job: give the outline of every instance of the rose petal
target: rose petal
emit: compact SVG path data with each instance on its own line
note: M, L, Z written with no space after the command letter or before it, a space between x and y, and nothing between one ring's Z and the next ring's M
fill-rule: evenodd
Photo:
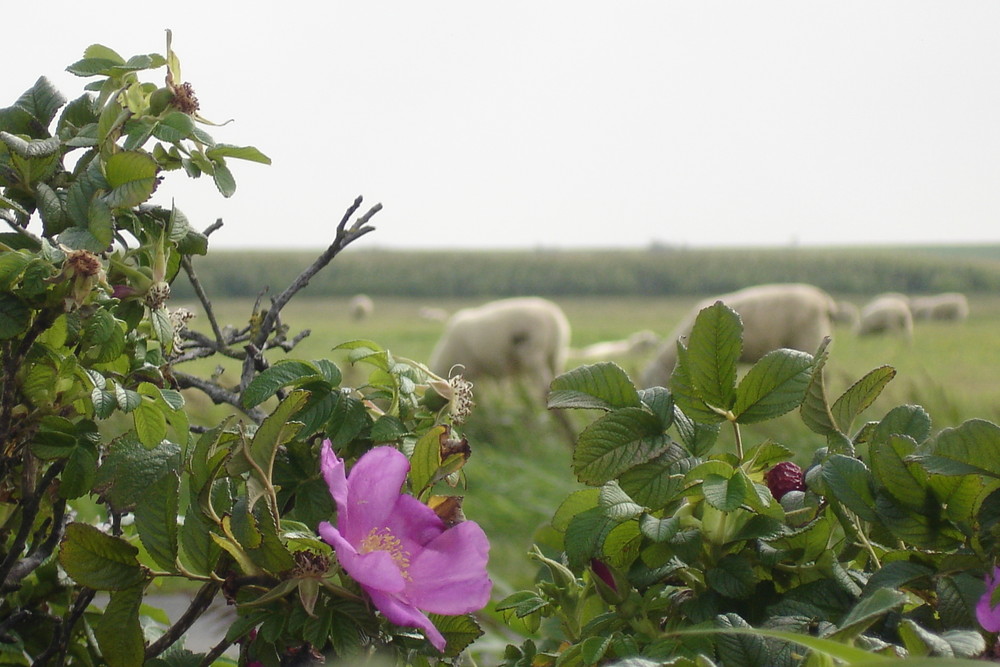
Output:
M376 591L384 591L388 593L401 593L405 588L407 583L398 565L388 551L376 551L360 554L351 543L344 539L338 530L326 521L319 525L319 532L322 538L333 546L340 564L349 575L369 592Z
M347 505L349 509L348 523L338 522L338 526L349 541L356 544L368 534L372 528L380 528L385 526L400 496L400 491L410 467L409 462L405 455L389 445L372 448L360 458L351 470L347 487Z
M412 496L402 494L398 499L394 510L387 519L386 526L401 541L403 549L407 551L414 557L428 543L445 531L445 525L442 519L429 507Z
M321 471L325 481L336 504L338 515L338 523L346 526L349 511L347 507L347 491L348 487L344 462L333 452L331 440L327 439L322 444L320 457Z
M425 546L413 559L408 570L410 577L407 588L407 596L412 603L421 609L435 613L453 615L468 613L481 609L488 603L492 585L486 571L489 544L484 532L475 522L466 521L444 532Z
M1000 568L994 568L993 574L986 574L985 581L986 590L980 598L975 609L978 622L987 632L1000 632L1000 605L995 607L991 605L991 600L993 592L1000 581Z
M368 591L372 601L382 614L391 622L400 626L417 628L424 631L428 639L437 650L443 652L447 643L444 637L427 616L414 606L394 596L374 591Z

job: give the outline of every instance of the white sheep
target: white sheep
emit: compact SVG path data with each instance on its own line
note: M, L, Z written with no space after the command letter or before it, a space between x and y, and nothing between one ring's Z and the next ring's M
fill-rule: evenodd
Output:
M450 317L441 336L432 353L428 364L431 370L441 376L448 376L454 368L472 382L485 378L500 379L525 377L544 394L554 377L563 371L567 357L570 335L570 324L559 306L548 300L536 297L521 297L494 301L478 307L459 310Z
M625 357L630 357L642 355L656 348L661 340L652 330L642 330L634 333L625 339L599 342L577 349L570 350L570 355L576 358L590 360L612 360Z
M860 311L859 307L850 301L842 300L836 302L837 309L833 314L832 318L835 325L843 326L851 330L856 329L860 320Z
M743 346L740 360L749 363L755 362L769 352L781 348L789 348L812 353L816 351L824 338L831 335L833 329L832 318L838 306L828 293L812 285L792 283L757 285L731 293L703 300L696 305L666 339L656 356L644 369L641 379L643 386L666 386L676 362L678 340L688 336L700 311L720 300L739 314L743 324Z
M909 301L913 320L953 321L959 322L967 319L970 311L967 297L963 293L952 292L922 297L915 297Z
M365 319L371 315L374 309L374 303L371 298L364 294L357 294L351 298L348 304L348 311L353 320L361 320Z
M913 321L908 298L898 293L885 293L874 298L861 309L859 325L856 330L858 335L893 334L909 338L913 335Z

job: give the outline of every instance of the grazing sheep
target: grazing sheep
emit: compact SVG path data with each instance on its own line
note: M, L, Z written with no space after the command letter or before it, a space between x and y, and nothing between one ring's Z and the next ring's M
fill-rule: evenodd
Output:
M964 294L953 292L930 296L913 298L910 302L911 312L914 320L954 321L958 322L966 320L969 315L969 305L968 300Z
M448 320L428 364L431 370L441 376L448 376L454 366L462 366L459 370L467 379L474 382L483 378L501 379L518 377L527 378L544 394L554 377L563 371L567 355L570 335L570 325L562 310L553 302L537 297L523 297L494 301L478 307L459 310Z
M908 297L895 293L886 293L876 297L861 309L860 320L856 331L860 336L880 334L895 334L910 338L913 332L913 322Z
M837 309L832 316L834 324L840 326L844 326L851 330L856 329L860 321L860 309L852 302L842 300L836 302Z
M789 348L814 353L824 338L832 333L832 317L837 307L832 297L819 288L805 284L768 284L750 287L728 294L703 300L696 305L666 339L656 356L645 368L642 375L642 386L666 386L676 362L678 340L689 334L700 311L720 300L739 314L743 324L743 348L740 361L751 363L758 360L770 351L781 348Z
M619 340L598 342L579 349L570 350L571 356L581 359L596 360L612 360L618 358L642 355L654 349L659 343L659 337L653 332L649 330L642 330L634 333L625 339Z
M371 298L364 294L357 294L350 299L348 306L349 312L353 320L361 320L365 319L371 315L374 309L374 304Z

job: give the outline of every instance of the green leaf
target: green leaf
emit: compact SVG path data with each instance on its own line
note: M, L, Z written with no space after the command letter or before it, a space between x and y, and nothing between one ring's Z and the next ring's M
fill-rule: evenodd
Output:
M193 119L187 114L180 111L174 111L169 113L156 124L153 129L154 136L162 141L169 143L176 143L181 141L190 137L195 127Z
M585 488L573 492L560 504L553 516L551 523L554 529L560 532L565 532L572 518L578 514L598 507L600 495L600 489L594 488Z
M848 432L855 418L875 401L885 387L895 376L897 370L887 365L872 370L849 388L837 399L830 409L836 423L842 432Z
M57 137L42 139L24 139L5 131L0 130L0 141L8 147L12 153L29 160L40 158L46 158L57 154L62 146L61 142Z
M427 614L431 621L446 639L447 643L444 653L446 657L456 657L482 635L483 631L473 617L469 615L457 616L447 616L436 614Z
M686 456L686 452L673 442L666 451L649 462L632 467L618 477L619 484L635 501L647 507L657 509L665 506L679 496L685 488L685 477L696 460Z
M726 477L714 474L706 475L702 483L702 487L706 502L717 509L724 512L730 512L743 505L752 505L755 501L756 493L751 482L742 470L737 469L731 477Z
M61 95L53 83L43 76L38 78L33 86L19 97L14 106L24 110L33 116L42 127L48 127L60 108L66 103L66 98Z
M675 402L675 421L678 413L684 416L686 421L693 424L716 425L726 420L726 415L717 410L710 407L702 399L690 376L688 357L688 350L678 340L677 345L677 361L670 378L670 386ZM678 422L678 429L682 434L682 440L684 434L682 422Z
M714 568L709 569L705 574L706 582L712 589L727 597L737 599L744 599L749 597L754 593L756 582L752 564L745 558L736 554L727 554L720 559Z
M67 526L59 553L59 562L70 577L79 584L98 590L119 590L138 586L146 580L146 576L137 559L138 549L122 539L105 534L96 528L87 524L72 523Z
M773 419L798 407L803 401L811 379L812 356L806 353L789 349L780 349L768 353L751 368L741 381L736 390L736 401L733 410L737 423L754 423Z
M440 439L445 431L445 427L440 425L430 429L421 436L415 445L410 461L411 466L410 477L413 489L419 493L430 486L442 463L440 452L441 448Z
M18 281L31 261L31 258L25 253L13 251L0 253L0 289L6 291L11 289L14 284Z
M877 521L878 517L875 511L875 498L871 485L869 470L862 461L852 457L837 454L830 457L823 465L821 474L828 488L837 500L864 520L871 521Z
M1000 450L1000 426L984 420L974 419L965 422L958 427L943 429L933 441L929 454L915 454L911 458L916 461L933 474L952 475L981 474L993 477L1000 477L1000 461L995 453Z
M80 497L89 492L94 483L96 476L98 456L95 446L91 442L80 441L68 455L66 465L62 475L59 491L60 497L71 499Z
M218 144L206 151L207 157L213 161L223 158L231 157L270 165L272 160L253 146L242 147L226 144Z
M923 512L929 509L927 503L936 504L928 485L928 473L917 463L904 460L916 449L916 443L906 436L894 435L887 439L874 441L870 448L871 469L875 479L900 503L914 512Z
M173 572L177 569L175 563L178 552L178 526L177 522L179 502L179 476L173 472L167 472L140 497L135 506L135 524L139 537L147 551L159 567L168 572Z
M35 186L36 200L46 235L53 236L64 230L68 226L61 197L54 190L45 183L39 183Z
M591 558L601 553L605 538L618 521L607 517L602 507L596 507L582 512L574 516L567 527L564 539L565 551L569 567L574 570L578 570L587 564Z
M616 482L610 482L601 487L599 499L599 506L603 509L606 516L619 521L624 521L636 517L644 511L643 507L632 500L621 488Z
M123 512L132 509L147 491L167 472L176 471L180 464L180 448L175 444L165 441L150 450L146 449L135 436L127 434L113 441L98 470L94 491L108 501L115 510Z
M132 412L136 434L146 449L153 449L166 439L167 431L166 416L160 407L147 398L140 401L137 407Z
M305 361L293 360L280 360L256 376L245 389L241 397L241 404L246 408L251 408L261 403L272 396L280 389L287 386L297 385L307 381L322 379L321 371L316 365Z
M581 366L559 376L553 380L548 398L548 408L586 408L608 410L627 407L641 407L637 391L625 371L619 366L611 362L603 362L597 364Z
M763 635L752 632L737 634L725 634L717 639L716 644L719 657L723 665L738 665L742 667L771 667L774 663L774 658ZM715 618L715 624L717 628L742 628L751 629L748 623L734 612L720 615Z
M140 623L139 614L143 599L143 590L139 585L123 589L113 591L103 613L98 621L94 632L104 660L111 667L131 667L143 663L145 649L143 631Z
M861 599L839 623L839 629L830 637L843 641L856 638L882 617L892 611L901 607L907 600L906 594L892 589L882 588L875 591L870 595Z
M737 313L720 301L698 313L689 338L686 365L691 384L700 399L716 411L729 412L736 399L736 368L741 352L742 323Z
M256 467L264 477L263 481L270 483L275 455L279 447L295 437L301 428L301 422L291 421L292 417L304 405L308 398L308 392L299 390L289 394L260 425L250 442L243 445L242 456L234 456L227 465L230 475L237 475ZM249 465L251 460L255 466Z
M823 370L829 355L827 349L830 342L830 338L825 338L814 358L809 384L806 390L805 398L800 408L800 415L804 424L815 433L827 436L840 430L834 420L826 393L825 381Z
M607 414L591 424L580 434L573 458L573 466L579 480L587 484L600 485L616 477L632 467L647 462L665 450L669 444L669 438L662 433L659 418L640 408L624 408Z
M236 188L236 182L231 172L224 162L214 162L213 179L217 188L224 197L228 198L235 194Z
M111 190L104 198L111 208L130 208L143 203L149 199L155 189L158 166L153 158L144 152L136 151L121 151L110 156L105 165L105 177Z
M892 409L880 420L870 438L871 443L883 441L894 435L901 435L910 437L917 443L922 443L931 435L931 419L929 415L922 407L915 405L902 405Z
M5 340L13 338L27 331L31 317L31 311L22 301L12 294L6 293L0 293L0 340Z

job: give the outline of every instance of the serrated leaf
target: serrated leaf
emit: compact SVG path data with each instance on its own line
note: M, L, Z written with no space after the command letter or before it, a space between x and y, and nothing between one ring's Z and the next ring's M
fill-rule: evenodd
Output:
M206 151L207 157L214 161L220 158L226 158L230 157L271 165L271 159L257 149L251 146L242 147L226 144L218 144Z
M688 350L678 340L677 345L677 361L671 375L669 384L675 401L675 420L678 414L683 415L690 423L711 425L718 424L726 420L726 415L718 410L710 407L701 397L690 376L688 357Z
M619 522L606 516L602 508L596 507L582 512L573 516L567 527L564 539L564 545L568 564L571 569L578 570L587 564L591 558L601 553L604 541L610 531Z
M180 448L175 444L164 441L149 451L132 435L127 434L113 441L99 468L95 484L95 492L101 494L112 506L117 511L123 512L132 509L143 494L167 472L177 470L180 464Z
M716 565L705 573L706 583L714 590L727 597L737 599L744 599L752 595L755 589L756 579L751 563L741 556L734 554L727 554L720 559Z
M839 623L839 629L830 637L843 641L855 638L862 634L865 630L886 614L902 606L907 600L907 596L902 592L886 588L882 588L875 591L870 595L861 599Z
M259 470L264 477L263 481L270 482L275 456L279 447L295 437L302 426L302 422L292 421L292 417L304 405L308 398L308 392L298 390L289 394L260 425L251 440L245 443L240 455L234 456L227 465L230 475L237 475L252 469Z
M153 128L153 132L154 136L162 141L169 143L177 143L191 136L195 126L192 118L187 114L180 111L174 111L169 113L158 122Z
M173 572L177 569L175 563L178 553L178 527L177 520L179 504L179 476L173 472L167 472L140 497L135 508L135 526L142 544L159 567L168 572Z
M217 188L222 195L227 198L231 197L235 193L237 185L234 177L229 169L224 162L214 162L214 167L212 171L213 175L213 179Z
M906 458L916 449L916 443L907 436L893 435L886 439L881 439L872 443L870 449L871 470L875 478L895 500L916 513L928 510L928 503L937 504L936 500L930 492L927 472L915 462L906 462Z
M580 434L573 458L573 466L579 480L587 484L600 485L618 476L630 468L650 460L665 450L669 444L669 438L661 431L659 418L639 408L624 408L607 414L591 424Z
M135 431L141 443L148 449L153 449L166 439L167 429L166 417L161 408L149 399L141 400L132 412Z
M953 475L980 474L1000 478L1000 461L995 453L1000 450L1000 427L988 421L975 419L964 422L959 427L943 429L935 438L929 453L914 454L911 459L919 462L925 469L934 474Z
M846 390L834 403L831 407L831 412L837 425L845 432L849 431L855 418L875 401L885 387L895 376L896 370L890 366L884 365L871 371Z
M147 201L155 189L158 166L153 158L144 152L136 151L120 151L110 156L105 164L105 177L112 190L105 195L105 200L111 208L132 208Z
M103 613L97 622L94 632L104 660L109 667L132 667L143 663L145 647L143 633L139 617L139 613L143 600L143 589L137 585L129 588L113 591Z
M572 518L578 514L598 507L600 495L600 489L594 488L588 488L575 491L568 496L559 506L553 516L551 523L554 529L560 532L565 532Z
M447 616L436 614L427 614L435 626L448 641L443 655L449 657L454 657L458 655L482 635L483 631L473 617L469 615L455 616Z
M551 383L548 404L548 408L586 408L608 410L619 408L640 406L639 395L625 371L619 366L611 362L604 362L596 364L581 366L559 376Z
M686 366L692 387L700 398L715 411L728 412L736 401L736 368L742 349L742 323L737 313L720 301L698 313L689 338Z
M803 400L810 381L813 360L811 355L800 351L788 349L780 349L768 353L751 368L740 382L736 390L736 402L732 409L738 423L755 423L775 418L799 407Z
M864 520L871 521L877 521L878 517L875 511L875 497L871 486L869 470L861 460L837 454L828 458L823 465L821 473L824 481L830 491L836 499Z
M636 517L644 511L643 507L632 500L621 488L616 482L610 482L601 487L599 498L599 507L603 508L605 515L618 521L622 521Z
M145 581L146 576L137 559L138 549L122 539L105 534L96 528L87 524L72 523L67 526L59 552L59 562L70 577L79 584L98 590L119 590L137 586Z
M756 493L751 482L742 470L737 469L731 477L726 477L714 474L706 475L702 484L702 490L708 504L723 512L731 512L743 505L752 505L755 501Z
M24 139L8 132L0 130L0 142L4 143L12 153L29 160L44 158L56 155L63 145L57 137L42 139Z
M53 83L47 78L43 76L38 78L33 86L21 95L15 103L15 106L26 111L34 117L42 127L48 127L60 108L66 103L66 99L61 95Z
M685 452L674 443L666 451L649 462L632 467L618 477L619 484L635 501L647 507L655 509L661 508L677 498L685 489L685 477L697 460L687 457Z
M241 397L241 404L246 408L251 408L258 405L275 394L279 389L322 378L321 370L314 364L298 360L280 360L256 376L245 389Z

